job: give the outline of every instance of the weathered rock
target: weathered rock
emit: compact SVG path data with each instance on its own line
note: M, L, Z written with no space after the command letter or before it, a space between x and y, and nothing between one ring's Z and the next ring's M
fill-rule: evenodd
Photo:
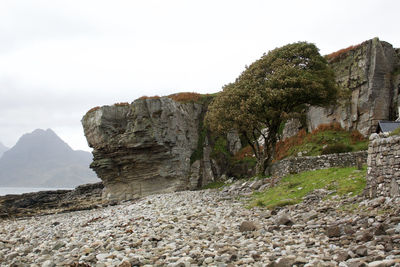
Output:
M18 195L12 195L0 196L0 218L8 218L30 216L44 214L48 214L80 210L85 210L95 208L103 204L102 198L101 198L103 187L103 183L97 183L93 184L81 185L72 190L43 191ZM55 221L54 226L60 223L56 222Z
M93 149L94 160L91 166L105 185L104 196L109 199L131 199L155 193L161 193L172 192L189 188L190 158L193 151L197 148L199 127L199 120L203 110L202 105L195 103L179 103L167 97L153 99L139 99L130 104L118 104L111 106L104 106L89 112L82 119L85 135L89 144ZM190 184L196 184L193 180Z
M237 131L233 130L229 132L228 132L227 136L228 148L230 153L233 154L237 153L242 147L241 141L239 135Z
M336 75L336 82L343 88L349 89L350 93L349 97L343 101L338 106L327 108L311 107L308 113L307 117L309 129L312 130L324 123L339 122L343 128L351 130L357 130L365 136L375 132L379 120L385 120L390 119L390 111L398 108L394 106L397 98L398 79L392 76L393 71L399 65L399 57L394 48L388 43L375 38L371 40L366 41L359 46L343 54L339 57L331 61L330 64Z
M276 224L279 225L292 225L293 223L292 219L288 216L290 215L284 214L280 214L276 219Z
M303 126L300 121L301 120L295 119L291 119L285 123L285 127L284 127L282 135L282 139L289 138L297 134L298 132Z
M251 221L243 221L239 227L239 231L243 232L254 231L258 228L257 227L255 223Z
M396 263L400 263L400 259L388 259L390 260L386 260L376 261L372 262L367 265L369 267L386 267L395 265Z
M332 225L334 226L329 226L326 231L326 235L330 238L336 237L340 237L341 235L341 230L339 226L337 225Z
M367 256L368 254L368 250L366 246L362 245L363 246L360 246L355 249L355 253L360 256Z

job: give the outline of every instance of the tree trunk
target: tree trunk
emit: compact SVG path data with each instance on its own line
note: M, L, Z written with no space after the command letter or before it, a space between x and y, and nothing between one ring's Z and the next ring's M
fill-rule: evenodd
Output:
M276 141L266 139L264 145L262 152L259 156L257 160L256 169L256 175L262 175L262 176L266 175L270 175L270 169L272 162L272 160L274 156Z
M265 175L264 174L266 168L265 161L264 159L260 159L258 160L257 161L256 168L255 172L256 170L256 174L257 176L261 175Z

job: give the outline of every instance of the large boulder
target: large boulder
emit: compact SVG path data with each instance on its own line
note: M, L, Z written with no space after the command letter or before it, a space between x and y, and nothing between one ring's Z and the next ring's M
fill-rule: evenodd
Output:
M165 193L188 189L198 184L197 181L189 181L191 167L190 160L193 151L197 148L199 128L199 123L204 108L201 104L193 103L180 103L166 97L152 99L139 99L130 104L116 104L112 106L105 106L92 109L83 117L82 122L84 130L89 146L93 148L94 159L91 167L102 181L105 187L103 197L110 199L130 199L156 193Z

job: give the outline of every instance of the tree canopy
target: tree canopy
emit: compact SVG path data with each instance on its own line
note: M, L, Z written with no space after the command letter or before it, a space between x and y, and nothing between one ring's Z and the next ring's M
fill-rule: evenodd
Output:
M263 173L273 157L276 143L279 137L279 126L288 119L304 112L307 105L324 106L336 101L338 92L335 81L333 72L328 65L326 59L320 55L318 48L313 44L305 42L297 42L273 50L266 54L246 68L234 82L224 86L223 91L219 93L210 105L206 117L206 123L212 130L221 133L225 133L235 128L246 140L252 148L257 159L257 173ZM259 142L260 136L263 142Z

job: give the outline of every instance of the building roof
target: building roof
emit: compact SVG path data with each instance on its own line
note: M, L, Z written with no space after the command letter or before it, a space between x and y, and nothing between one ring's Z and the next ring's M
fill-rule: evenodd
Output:
M379 121L378 126L378 133L380 129L380 131L385 133L386 132L391 132L398 128L400 128L400 121Z

